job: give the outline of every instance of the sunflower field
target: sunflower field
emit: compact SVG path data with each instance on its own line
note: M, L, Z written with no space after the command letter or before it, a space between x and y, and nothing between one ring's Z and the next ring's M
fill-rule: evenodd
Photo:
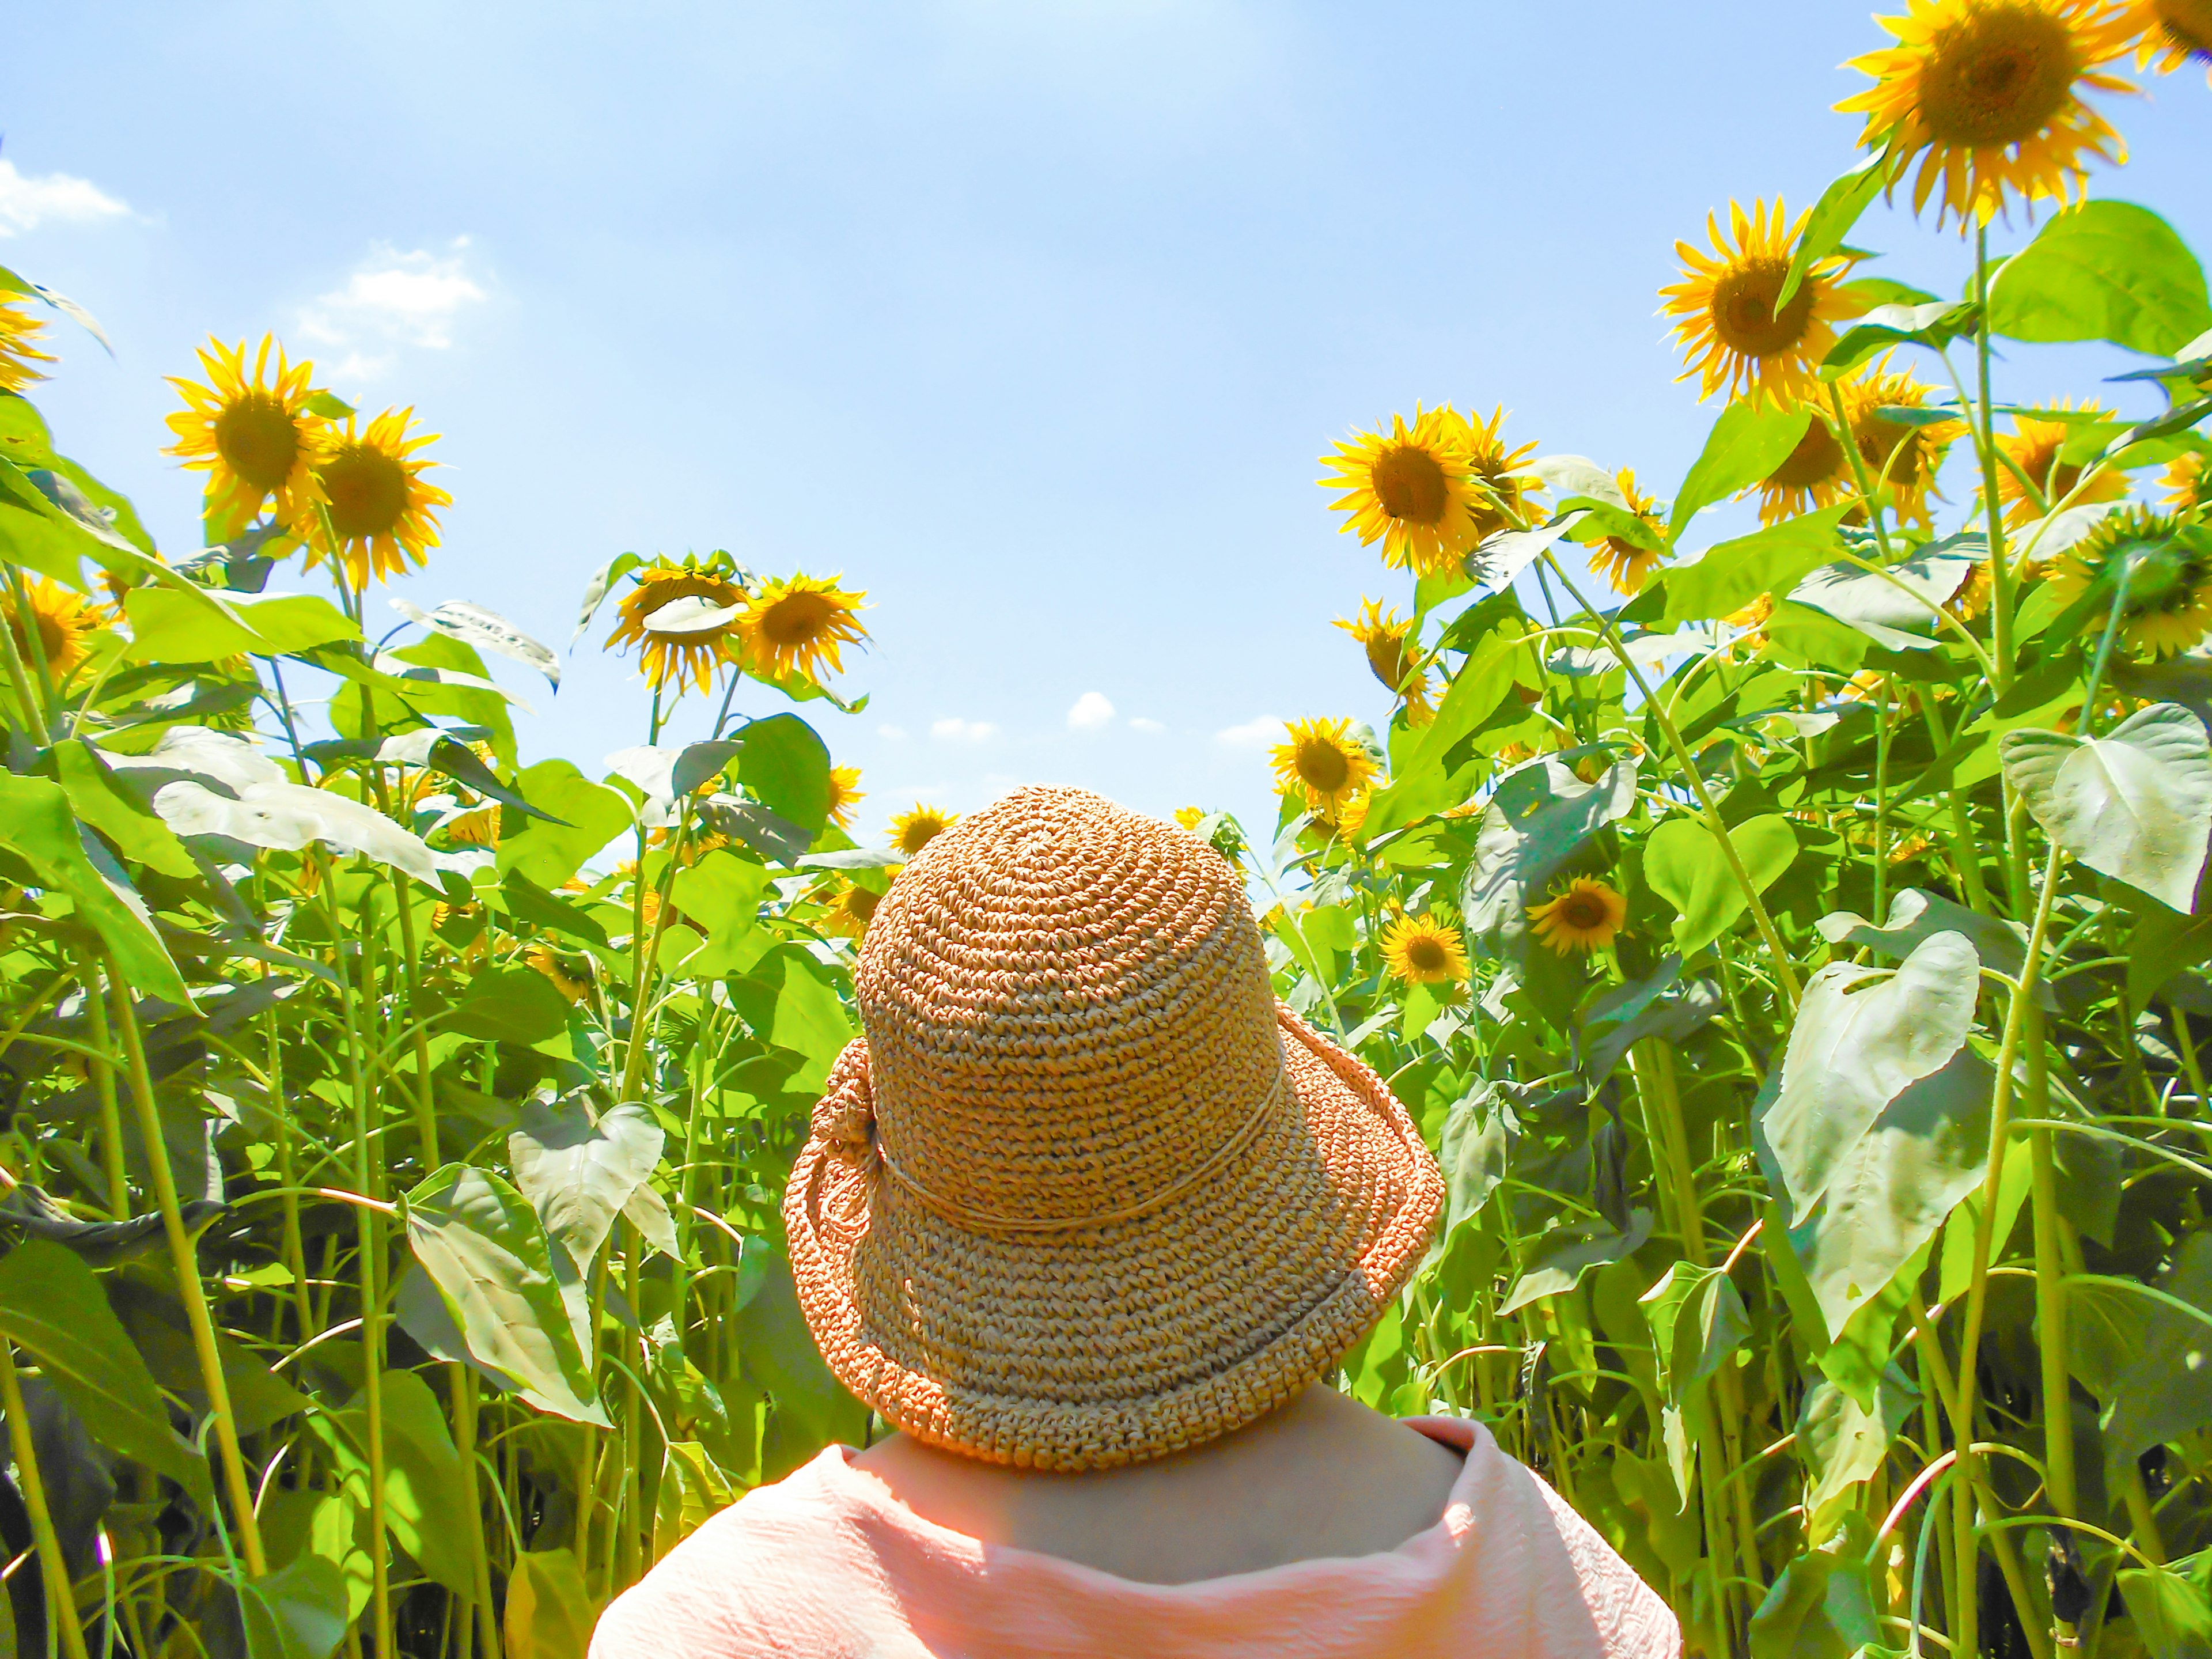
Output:
M1418 406L1325 458L1334 509L1410 590L1341 620L1391 700L1385 731L1346 718L1298 721L1273 757L1282 811L1267 833L1194 806L1177 816L1249 872L1282 995L1389 1079L1444 1163L1449 1212L1418 1280L1345 1364L1344 1386L1384 1411L1479 1416L1668 1595L1698 1654L2124 1656L2212 1653L2212 1130L2198 1039L2211 1021L2212 309L2200 260L2154 210L2086 189L2125 149L2089 100L2158 73L2182 96L2212 57L2205 0L1914 0L1863 70L1863 156L1803 212L1764 199L1715 214L1660 299L1713 422L1673 492L1449 406ZM169 454L206 474L204 546L164 556L125 500L58 452L33 401L53 313L98 331L69 299L0 270L0 1654L233 1659L581 1659L597 1610L722 1504L872 1425L815 1355L780 1248L781 1188L829 1066L854 1032L849 964L879 896L951 815L917 805L878 848L851 838L860 783L808 721L866 635L843 576L757 574L726 555L616 557L586 583L576 635L637 659L642 742L594 765L520 762L495 654L558 684L561 655L474 604L374 604L380 583L434 558L447 496L414 410L357 410L274 342L209 345L178 386ZM1973 276L1956 299L1867 272L1861 216L1898 198L1967 240ZM2001 383L2039 345L2104 343L2124 392L2022 407ZM1703 509L1741 499L1760 527L1700 546ZM707 740L661 741L684 698L714 711Z

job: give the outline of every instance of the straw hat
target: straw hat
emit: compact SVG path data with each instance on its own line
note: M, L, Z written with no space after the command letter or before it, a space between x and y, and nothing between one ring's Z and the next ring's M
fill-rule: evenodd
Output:
M850 1390L915 1437L991 1461L1064 1471L1126 1464L1200 1443L1261 1416L1329 1370L1370 1328L1421 1258L1443 1195L1441 1176L1404 1109L1369 1068L1320 1036L1273 997L1257 925L1234 868L1194 836L1077 789L1022 789L939 836L908 865L869 924L854 976L863 1028L836 1064L793 1173L783 1210L799 1298L827 1364Z

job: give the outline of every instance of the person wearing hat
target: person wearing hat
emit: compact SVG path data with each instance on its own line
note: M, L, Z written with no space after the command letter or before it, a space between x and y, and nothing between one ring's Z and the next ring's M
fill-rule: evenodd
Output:
M1237 871L1197 837L1078 789L1024 788L939 836L906 866L868 926L854 975L863 1030L833 1068L783 1205L791 1266L805 1318L831 1371L896 1431L863 1452L839 1445L710 1519L606 1611L591 1659L850 1659L1425 1656L1676 1656L1681 1638L1668 1607L1553 1491L1470 1420L1391 1420L1334 1391L1328 1380L1419 1267L1443 1200L1443 1177L1405 1109L1371 1072L1274 998L1258 928Z

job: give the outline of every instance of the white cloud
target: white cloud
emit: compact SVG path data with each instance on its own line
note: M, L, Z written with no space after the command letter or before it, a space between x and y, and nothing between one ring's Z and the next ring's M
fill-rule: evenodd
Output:
M404 252L380 244L340 289L324 295L300 313L299 332L304 339L349 354L332 371L339 376L374 377L389 367L396 347L446 350L453 343L453 324L461 312L488 299L486 290L466 268L467 237L456 239L444 256L420 249Z
M110 196L87 179L59 173L37 177L22 175L9 161L0 159L0 238L32 229L45 222L85 223L128 215L127 204Z
M998 728L994 723L966 720L955 716L934 721L931 727L931 735L939 740L980 744L996 735Z
M1221 730L1216 735L1216 740L1224 745L1241 748L1255 748L1283 741L1285 727L1282 720L1273 716L1262 716L1250 721Z
M1149 734L1159 733L1166 729L1163 723L1151 718L1139 716L1131 718L1129 724L1133 730Z
M908 735L903 728L892 724L882 724L877 729L878 737L890 742L903 742Z
M1115 707L1103 694L1097 691L1086 691L1081 695L1067 713L1066 724L1071 730L1099 730L1109 724L1115 716Z

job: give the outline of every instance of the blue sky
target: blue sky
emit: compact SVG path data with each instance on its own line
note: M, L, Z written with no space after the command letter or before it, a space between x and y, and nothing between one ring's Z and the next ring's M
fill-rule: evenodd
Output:
M106 324L118 355L64 334L60 374L37 394L66 449L133 497L167 549L197 544L197 479L158 455L170 390L201 338L276 332L354 402L412 404L443 441L446 542L406 596L475 600L565 649L586 577L616 552L728 549L761 571L838 572L869 592L873 645L844 679L867 710L818 719L836 757L866 769L865 828L919 798L969 810L1020 781L1077 781L1155 812L1193 801L1267 818L1267 730L1283 717L1387 711L1355 644L1328 625L1370 594L1405 605L1410 584L1334 529L1315 460L1331 440L1422 401L1510 409L1512 432L1674 486L1708 425L1654 312L1674 242L1735 194L1810 199L1851 161L1857 122L1828 107L1864 82L1838 65L1886 40L1860 5L1820 1L1530 7L916 0L901 5L85 4L20 11L0 79L0 260L77 297ZM2212 94L2193 72L2106 104L2136 158L2095 189L2160 207L2200 251L2212 250ZM562 753L586 765L641 737L647 696L631 665L599 654L604 623L575 653L558 696L510 664L496 671L538 710L517 724L526 757ZM1949 290L1966 269L1960 240L1877 211L1854 240L1890 252L1878 272ZM2019 353L2007 389L2034 398L2119 368L2118 352Z

